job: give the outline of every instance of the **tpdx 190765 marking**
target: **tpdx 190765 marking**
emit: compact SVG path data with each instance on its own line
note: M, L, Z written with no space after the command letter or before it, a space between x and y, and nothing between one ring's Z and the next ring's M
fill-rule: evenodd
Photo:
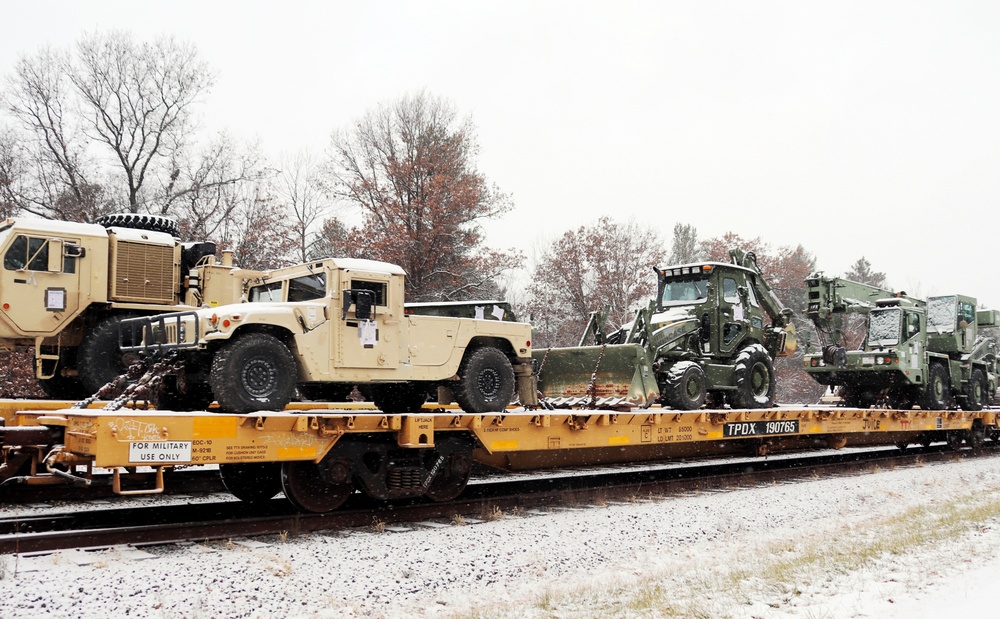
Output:
M724 437L736 437L759 436L786 434L795 434L799 433L799 420L782 420L776 421L735 422L724 424Z

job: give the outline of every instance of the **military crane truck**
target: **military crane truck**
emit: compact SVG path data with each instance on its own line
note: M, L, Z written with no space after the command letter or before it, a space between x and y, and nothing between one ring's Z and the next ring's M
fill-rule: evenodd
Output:
M844 405L865 408L882 401L893 409L908 409L918 404L922 409L941 410L956 404L966 410L981 410L992 398L997 386L997 346L995 341L978 333L979 327L998 326L997 311L976 309L976 298L959 295L933 297L925 301L847 280L814 274L806 280L808 291L808 315L823 335L850 312L867 313L864 337L859 348L849 351L837 341L824 340L820 352L809 350L804 358L806 372L821 384L838 388Z
M180 243L176 222L164 217L136 214L107 215L93 224L18 217L0 222L0 253L3 257L3 268L0 272L0 347L10 350L22 346L34 349L35 374L44 390L53 398L79 399L94 392L123 372L126 363L118 349L118 325L123 318L146 313L159 313L183 306L195 307L205 303L229 303L241 298L243 278L234 276L231 263L215 264L215 243Z
M714 407L728 403L733 408L763 408L773 406L776 383L773 358L793 354L796 344L791 310L782 304L764 278L753 253L732 248L730 263L708 262L657 268L658 296L636 315L631 324L605 334L603 315L595 312L579 347L539 349L533 353L538 370L539 389L553 405L576 405L601 407L648 406L656 402L681 410L699 409L710 396ZM594 345L584 345L593 334Z
M197 410L215 399L221 412L240 413L282 409L292 398L297 388L304 393L331 392L362 386L380 410L393 414L417 410L436 389L441 402L455 401L468 413L504 411L516 391L522 405L538 403L531 363L531 328L525 323L502 321L506 309L493 303L493 319L440 315L441 308L404 307L404 271L396 265L370 260L331 258L268 271L248 290L246 303L122 320L122 351L151 358L170 355L174 380L165 380L168 400ZM455 312L485 313L485 306L455 307Z

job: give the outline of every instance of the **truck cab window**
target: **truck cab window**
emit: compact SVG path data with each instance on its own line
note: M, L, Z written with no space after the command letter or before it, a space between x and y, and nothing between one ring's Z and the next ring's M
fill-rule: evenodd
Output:
M8 270L19 270L26 269L32 271L48 271L48 242L44 239L19 235L11 244L4 256L4 267Z
M375 296L374 306L387 306L387 297L386 293L387 287L387 283L383 282L360 280L355 279L350 282L349 288L353 290L367 290L373 292Z
M738 303L739 301L738 285L735 279L727 277L723 279L723 298L726 303Z
M326 278L324 272L295 278L289 280L288 302L292 302L313 300L325 297L326 293Z
M248 299L249 302L282 302L282 289L283 283L279 281L252 287L249 292Z

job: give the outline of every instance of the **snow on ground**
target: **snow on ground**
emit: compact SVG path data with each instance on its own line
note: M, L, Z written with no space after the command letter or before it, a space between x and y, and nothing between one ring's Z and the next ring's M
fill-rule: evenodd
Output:
M836 477L659 499L636 497L634 501L594 507L514 514L486 514L483 522L434 523L398 528L373 523L372 529L309 535L283 540L277 537L129 550L75 551L36 557L0 557L0 616L5 617L609 617L661 617L806 618L995 616L989 593L1000 572L1000 467L994 457Z

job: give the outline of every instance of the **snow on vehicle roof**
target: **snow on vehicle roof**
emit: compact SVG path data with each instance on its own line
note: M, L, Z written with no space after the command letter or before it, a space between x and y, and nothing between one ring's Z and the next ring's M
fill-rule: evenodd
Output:
M17 217L6 220L17 228L23 228L29 231L38 231L47 234L56 234L106 236L107 232L103 226L96 224L54 220L30 217Z
M405 270L394 264L373 260L349 258L334 258L332 261L336 267L344 269L384 273L395 275L406 275Z
M116 235L119 240L133 241L138 242L151 242L160 244L171 245L175 243L174 237L168 233L137 229L120 227L111 227L107 229Z

